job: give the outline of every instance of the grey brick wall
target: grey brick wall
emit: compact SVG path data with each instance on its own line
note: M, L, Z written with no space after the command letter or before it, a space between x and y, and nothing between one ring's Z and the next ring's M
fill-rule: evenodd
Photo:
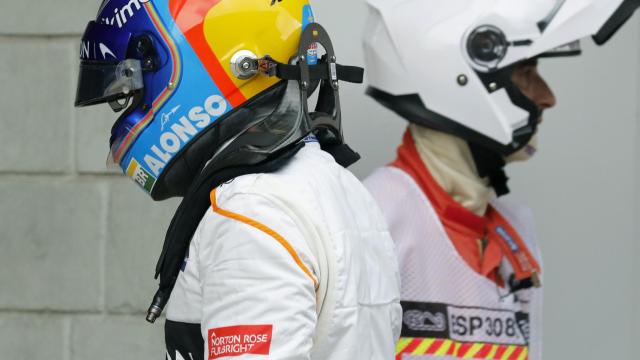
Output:
M115 118L109 108L73 109L77 71L78 41L86 23L96 12L100 1L70 0L29 0L12 2L2 1L0 9L0 206L0 359L96 360L129 359L162 359L164 353L162 322L149 326L144 319L144 313L156 288L153 272L167 226L178 202L154 203L130 181L105 168L109 130Z

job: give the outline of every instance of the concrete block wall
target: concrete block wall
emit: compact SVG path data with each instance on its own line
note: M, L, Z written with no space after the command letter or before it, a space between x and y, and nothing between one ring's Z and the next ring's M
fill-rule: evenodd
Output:
M107 107L76 110L73 106L77 73L79 38L88 20L95 15L100 1L68 0L26 0L0 3L0 352L2 359L98 360L117 359L160 359L164 357L163 322L151 326L144 321L144 314L157 286L153 273L167 227L178 202L154 203L132 183L105 166L109 132L115 116Z

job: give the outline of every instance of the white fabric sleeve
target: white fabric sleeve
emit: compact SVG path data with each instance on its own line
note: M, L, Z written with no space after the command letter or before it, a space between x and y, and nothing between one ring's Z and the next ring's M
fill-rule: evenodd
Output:
M200 243L199 268L203 300L202 331L205 342L205 359L235 359L242 353L241 359L301 360L310 358L317 318L314 267L312 254L293 220L267 200L259 195L238 193L220 202L206 215L210 217L197 235Z

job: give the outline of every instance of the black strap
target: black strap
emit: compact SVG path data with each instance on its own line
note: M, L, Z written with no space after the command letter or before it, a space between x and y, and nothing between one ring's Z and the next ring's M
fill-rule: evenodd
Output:
M529 289L535 287L534 283L531 277L522 280L518 280L515 278L515 274L511 274L509 277L508 282L510 292L508 293L512 294L517 292L521 290L524 290Z
M332 155L336 162L343 167L347 168L361 159L360 155L346 144L343 143L339 144L325 145L321 144L322 149Z
M340 80L352 83L363 83L364 69L359 67L336 64L336 70L337 80ZM276 71L275 75L279 78L287 80L301 80L300 68L296 65L290 65L279 63L275 67ZM311 81L318 80L331 80L327 63L321 63L316 65L309 65L309 73Z

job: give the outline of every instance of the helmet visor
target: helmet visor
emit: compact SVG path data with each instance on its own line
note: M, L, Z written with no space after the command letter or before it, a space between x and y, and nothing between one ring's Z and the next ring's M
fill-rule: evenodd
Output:
M139 60L129 59L119 62L105 62L85 60L81 62L79 74L75 105L79 107L98 104L116 100L128 97L133 92L143 88L142 66Z

